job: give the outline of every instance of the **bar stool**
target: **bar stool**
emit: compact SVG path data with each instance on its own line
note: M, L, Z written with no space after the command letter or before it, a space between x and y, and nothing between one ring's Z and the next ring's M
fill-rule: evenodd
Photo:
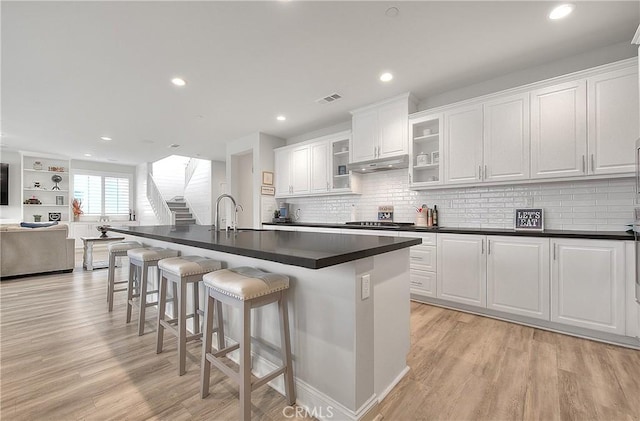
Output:
M284 275L268 273L249 267L220 270L204 275L203 280L207 288L208 295L205 307L205 323L204 327L201 372L201 397L205 398L209 393L209 386L211 363L228 376L239 383L240 395L240 419L246 421L251 420L251 391L265 384L280 375L284 374L286 397L289 405L293 405L296 399L295 395L291 357L287 303L287 293L290 279ZM282 366L263 377L252 382L251 375L251 310L274 302L278 302L280 325ZM240 309L240 321L243 331L238 344L223 348L219 338L219 350L213 353L211 349L214 305L221 302ZM238 348L240 353L239 373L227 366L221 358ZM222 317L218 314L218 324L222 323Z
M221 262L212 259L196 256L184 256L163 259L158 262L158 266L161 273L159 292L157 331L157 344L156 353L162 353L164 333L165 327L178 338L178 375L183 375L186 371L186 342L200 338L202 334L200 330L200 314L204 314L199 307L199 289L198 285L204 274L221 269ZM177 291L177 304L174 300L174 308L178 306L178 316L170 320L165 320L165 312L167 289L168 282L172 284ZM193 290L193 313L187 315L186 311L187 303L187 286L191 282ZM193 334L187 337L186 318L193 318L194 322ZM219 332L219 337L224 335L219 312L218 317L219 326L215 330Z
M152 267L157 267L159 261L165 258L174 257L178 256L178 251L156 247L141 248L131 249L126 252L130 262L128 285L128 292L126 322L130 323L133 304L139 305L138 335L140 336L144 334L146 307L152 306L158 304L157 302L147 302L147 295L157 293L158 290L148 291L148 269ZM133 294L134 278L135 273L138 284L137 292ZM158 269L158 281L160 278L160 274ZM138 298L138 302L134 302L134 298Z
M108 252L109 258L108 275L107 294L108 310L110 313L113 309L114 292L120 292L127 290L125 288L115 289L115 286L121 284L128 283L128 281L115 281L116 257L123 257L127 256L127 251L136 248L143 248L142 244L136 241L122 241L108 244Z

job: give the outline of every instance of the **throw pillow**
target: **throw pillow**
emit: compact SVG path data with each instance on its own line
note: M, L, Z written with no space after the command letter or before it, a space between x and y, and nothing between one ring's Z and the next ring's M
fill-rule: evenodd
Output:
M22 222L21 221L20 226L24 228L35 228L48 227L53 226L58 224L57 220L56 222L44 223L38 223Z

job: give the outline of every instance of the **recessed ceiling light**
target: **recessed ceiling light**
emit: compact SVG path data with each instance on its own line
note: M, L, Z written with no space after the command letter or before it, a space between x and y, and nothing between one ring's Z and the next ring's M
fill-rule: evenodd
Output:
M85 153L84 156L86 157L90 157L93 156L89 153Z
M570 14L571 14L575 7L573 4L563 4L556 7L550 12L548 17L552 20L556 20L564 18Z
M279 121L285 121L286 119L287 118L283 115L280 115L275 118Z
M101 136L100 139L104 141L111 141L112 139L111 137L103 136Z
M180 78L174 78L170 80L174 85L179 86L185 86L187 82L184 79Z
M393 75L391 73L387 72L380 75L380 80L384 82L388 82L392 80L393 79Z

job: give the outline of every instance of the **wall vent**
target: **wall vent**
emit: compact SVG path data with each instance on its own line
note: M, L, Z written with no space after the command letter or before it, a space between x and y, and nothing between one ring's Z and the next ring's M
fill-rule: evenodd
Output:
M320 104L325 104L329 103L334 102L342 98L342 96L341 95L337 93L333 93L333 94L326 96L315 101Z

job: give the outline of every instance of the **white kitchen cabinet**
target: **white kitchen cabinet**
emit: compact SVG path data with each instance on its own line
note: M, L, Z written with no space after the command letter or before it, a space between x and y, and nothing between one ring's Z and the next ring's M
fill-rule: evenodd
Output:
M310 183L310 192L327 192L330 188L330 181L329 176L330 172L329 159L329 149L330 145L326 142L321 142L310 145L310 160L311 164Z
M546 320L550 320L550 283L549 252L550 242L548 238L540 238L505 236L487 236L487 308Z
M478 182L482 180L483 140L483 120L482 105L472 105L450 110L444 113L444 134L443 151L445 184L467 183Z
M306 142L274 149L275 165L275 180L276 196L280 198L337 194L358 194L360 186L358 176L346 170L350 152L350 131L345 131L310 140Z
M437 287L437 241L435 233L407 232L399 232L398 237L410 237L422 239L422 244L410 247L410 292L414 295L430 297L436 297Z
M580 327L625 335L625 269L624 242L620 241L567 239L554 239L552 244L551 317L552 321Z
M531 93L531 178L551 178L575 176L581 176L587 174L587 135L586 112L586 83L584 79L564 83L536 90Z
M437 298L486 308L486 275L485 236L460 234L438 234L437 245Z
M483 103L484 134L483 147L483 181L503 181L528 179L530 174L530 141L529 94L525 93L496 99Z
M590 174L635 173L635 162L633 154L629 152L634 150L635 141L640 135L640 111L638 97L638 74L637 67L632 67L600 74L587 79L588 119L588 151L589 155L588 164Z
M358 162L403 155L408 153L408 114L415 110L415 102L408 93L393 98L352 111L352 149L351 162Z

